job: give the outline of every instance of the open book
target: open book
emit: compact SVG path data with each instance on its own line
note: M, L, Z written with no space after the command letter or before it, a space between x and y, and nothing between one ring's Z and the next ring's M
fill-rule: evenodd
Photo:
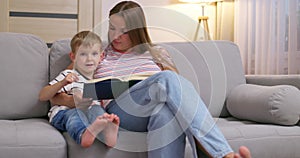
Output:
M121 94L132 86L154 74L155 73L142 73L144 74L139 74L126 76L118 77L107 77L89 80L84 85L83 94L83 98L93 98L93 100L109 99L113 99L118 97Z

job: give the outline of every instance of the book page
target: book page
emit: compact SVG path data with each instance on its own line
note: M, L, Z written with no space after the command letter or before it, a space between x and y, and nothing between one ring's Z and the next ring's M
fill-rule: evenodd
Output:
M113 77L113 76L106 77L95 79L93 79L86 82L88 83L93 83L102 81L112 79L119 79L121 81L139 80L143 80L151 76L156 73L157 73L156 70L155 72L151 72L141 73L129 75L117 77Z

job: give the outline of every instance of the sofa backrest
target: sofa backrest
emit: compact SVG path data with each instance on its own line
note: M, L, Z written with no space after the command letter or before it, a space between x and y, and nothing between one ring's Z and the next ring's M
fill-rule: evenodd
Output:
M38 117L45 117L49 108L48 102L40 102L38 99L39 92L43 86L45 86L48 82L48 49L46 43L39 38L33 35L25 34L0 32L0 50L1 54L0 61L1 64L0 69L1 78L0 87L0 119L16 119Z
M169 51L172 57L175 62L180 74L192 82L199 93L204 102L207 106L209 110L214 117L225 117L229 116L225 103L226 98L232 88L238 85L246 83L245 78L244 72L240 55L239 49L237 45L229 41L198 41L196 42L182 42L162 43L161 45Z
M50 75L50 81L54 79L60 72L67 68L67 67L71 62L69 55L70 51L71 53L70 43L71 39L63 39L55 41L54 41L50 49L49 55Z
M168 50L176 64L180 74L192 82L207 106L214 117L222 116L223 117L230 116L225 106L224 106L226 97L228 96L230 90L237 85L246 83L242 63L238 46L231 42L227 41L200 41L196 42L184 42L158 43ZM50 53L50 79L54 78L59 72L66 68L70 61L68 54L71 50L69 45L70 39L62 39L64 40L59 40L53 43Z

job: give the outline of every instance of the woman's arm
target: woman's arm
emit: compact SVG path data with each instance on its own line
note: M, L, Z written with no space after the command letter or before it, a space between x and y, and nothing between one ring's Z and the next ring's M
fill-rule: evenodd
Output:
M48 85L46 86L40 91L39 98L42 101L47 101L54 97L56 94L57 93L65 86L75 81L78 81L78 77L77 75L73 73L69 73L63 80L59 81L52 85Z
M175 68L175 64L174 66L166 65L162 65L161 68L162 66L162 70L169 70L173 71L177 73L179 73L176 67Z
M75 106L75 104L74 99L72 95L69 95L65 93L57 93L55 96L50 99L50 102L53 104L57 105L61 105L66 106L70 108L74 108Z
M72 70L73 68L73 62L69 65L68 66L66 69Z
M78 80L79 79L77 75L73 73L68 73L64 79L52 85L45 86L40 92L39 97L40 100L42 101L46 101L50 100L51 103L58 105L64 105L69 107L73 107L74 106L74 102L73 97L68 95L69 94L64 93L64 91L60 92L63 87Z
M155 62L162 70L169 70L173 71L177 73L179 73L176 67L174 62L169 54L169 52L165 49L161 47L157 46L153 47L152 47L150 51L151 55L152 55Z

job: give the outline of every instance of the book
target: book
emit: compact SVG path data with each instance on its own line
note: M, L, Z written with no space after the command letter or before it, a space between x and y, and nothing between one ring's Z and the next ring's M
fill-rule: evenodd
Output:
M93 100L112 99L116 98L132 86L145 79L154 74L155 73L144 73L142 74L132 75L128 76L118 77L107 77L95 79L90 80L85 83L84 82L83 94L83 98L92 98Z

